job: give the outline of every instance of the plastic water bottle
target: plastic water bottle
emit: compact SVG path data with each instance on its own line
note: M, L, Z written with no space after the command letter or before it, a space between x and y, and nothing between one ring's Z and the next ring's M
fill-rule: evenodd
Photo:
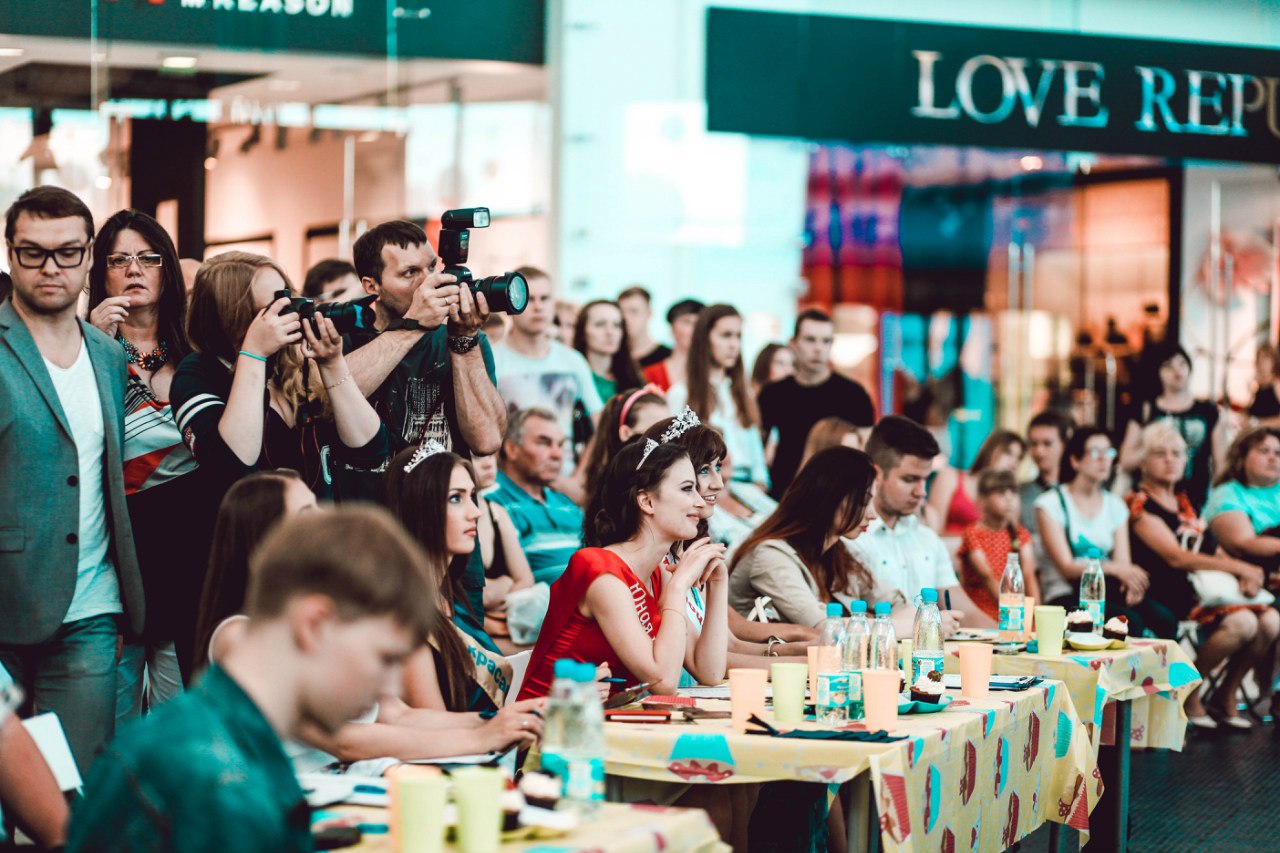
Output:
M840 672L842 668L840 650L843 645L845 630L843 615L844 611L843 605L838 602L831 602L826 605L826 617L821 628L819 641L818 672Z
M820 723L828 725L839 725L847 721L848 691L848 678L843 672L841 652L844 643L845 629L842 605L836 601L826 605L827 615L820 632L818 657L817 694L814 698L816 720Z
M563 799L583 817L595 815L605 795L603 709L594 685L595 667L590 663L582 663L568 659L561 659L555 663L552 691L544 710L544 732L541 746L542 768L560 779L563 786Z
M1080 582L1079 606L1091 616L1095 632L1100 632L1105 621L1105 582L1101 564L1102 553L1097 548L1091 548L1086 555L1086 564Z
M943 633L941 615L937 605L937 591L932 588L922 588L920 595L920 603L917 609L914 622L911 664L910 685L929 672L936 670L941 674L944 664Z
M861 720L864 715L862 673L869 665L871 638L871 626L867 618L867 602L855 599L850 605L851 617L848 621L842 651L842 668L849 680L849 720Z
M1012 550L1008 555L1000 583L998 623L1000 640L1006 642L1014 642L1022 639L1026 623L1025 604L1025 590L1019 555Z
M879 602L874 606L875 618L871 628L871 651L868 669L898 669L898 656L897 641L893 625L890 620L891 606L888 602Z

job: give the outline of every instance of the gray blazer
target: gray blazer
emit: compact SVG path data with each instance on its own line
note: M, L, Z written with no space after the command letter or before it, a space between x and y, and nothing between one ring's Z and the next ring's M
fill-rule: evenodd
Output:
M68 422L40 351L8 298L0 304L0 634L0 643L34 644L46 641L58 630L71 603L77 578L79 516L78 456ZM99 330L79 320L97 380L103 410L104 432L103 484L110 541L108 556L115 567L126 621L135 633L143 629L144 597L124 491L122 450L127 363L122 349Z

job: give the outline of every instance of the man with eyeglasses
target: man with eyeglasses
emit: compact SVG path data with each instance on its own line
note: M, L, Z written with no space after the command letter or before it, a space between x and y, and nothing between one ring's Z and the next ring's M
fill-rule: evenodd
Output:
M81 200L62 188L43 186L25 192L8 210L4 229L13 287L11 297L0 305L0 502L5 508L0 531L0 662L24 688L35 710L57 713L82 774L114 729L118 618L141 632L145 603L123 490L122 437L127 368L124 353L114 341L76 316L78 297L86 289L94 231L91 213Z

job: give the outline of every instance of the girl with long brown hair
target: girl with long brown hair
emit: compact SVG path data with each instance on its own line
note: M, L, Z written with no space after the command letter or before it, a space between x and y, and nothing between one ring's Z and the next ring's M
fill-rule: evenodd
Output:
M816 627L825 617L825 604L835 601L845 604L853 600L890 601L895 605L895 628L907 631L912 615L900 593L883 586L853 555L844 540L861 532L876 473L870 458L864 452L844 447L834 447L820 452L797 474L773 514L740 545L730 565L730 605L741 614L753 608L757 596L768 595L783 622Z
M601 400L608 400L620 390L638 387L643 383L639 368L631 354L631 344L621 310L616 302L608 300L596 300L585 304L578 314L573 328L572 345L587 361L591 368L594 382Z
M370 491L368 473L384 466L390 450L387 431L352 379L342 351L342 339L330 319L317 315L314 326L289 310L290 300L275 294L293 289L283 269L268 257L242 252L226 252L204 262L196 276L187 321L188 337L193 351L179 366L170 390L178 424L198 461L231 482L253 471L286 467L299 471L305 483L322 497L367 497Z
M739 478L767 489L769 480L762 439L759 431L760 419L758 408L743 366L742 353L742 317L731 305L718 304L706 307L700 314L691 342L685 382L673 384L668 393L668 401L673 411L678 411L687 404L701 420L720 430L736 462Z

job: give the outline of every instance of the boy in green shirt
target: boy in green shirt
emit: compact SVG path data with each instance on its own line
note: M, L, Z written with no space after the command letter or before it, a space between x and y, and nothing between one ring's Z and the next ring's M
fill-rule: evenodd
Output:
M429 637L436 611L425 556L387 513L372 507L310 511L282 523L266 538L252 559L246 603L247 628L219 664L211 666L197 687L124 730L95 761L86 781L85 798L73 814L67 851L282 852L312 850L308 809L281 741L308 725L332 733L371 707L382 692L398 693L400 664Z

